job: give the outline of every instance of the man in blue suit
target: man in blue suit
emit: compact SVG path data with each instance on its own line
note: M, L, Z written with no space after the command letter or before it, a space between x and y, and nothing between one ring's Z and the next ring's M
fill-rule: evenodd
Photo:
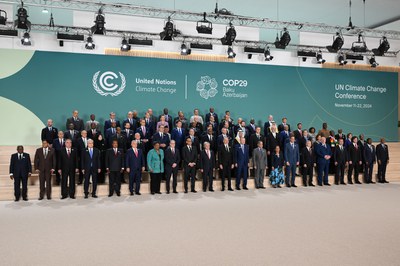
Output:
M372 181L373 169L373 167L376 162L376 154L375 147L376 146L372 145L372 139L370 138L367 139L367 144L364 149L365 167L364 175L365 179L365 183L369 184L373 184L376 183Z
M169 146L169 139L168 135L164 133L164 126L159 126L159 132L158 132L153 135L153 140L152 138L153 143L156 142L158 142L160 144L160 148L164 150Z
M295 139L294 135L291 135L288 143L286 143L284 147L285 147L284 155L286 166L286 178L285 182L287 187L297 187L295 184L296 170L297 166L299 166L300 157L298 145L295 143ZM284 132L283 130L281 133Z
M106 135L107 130L112 127L112 123L116 122L115 123L115 128L117 127L121 127L120 123L117 119L116 121L116 114L113 112L110 113L110 117L109 119L105 121L104 128L104 135Z
M332 153L330 147L326 143L326 138L321 136L321 140L319 145L318 143L315 147L317 157L318 181L318 185L322 187L322 183L327 186L330 186L328 179L329 168L330 160Z
M182 128L182 123L181 121L177 121L176 126L177 127L173 129L171 135L171 139L175 141L176 148L179 150L182 150L182 148L185 143L186 132L184 128Z
M129 185L130 195L133 196L134 194L134 189L137 195L141 195L140 191L141 175L143 170L144 172L145 168L145 161L142 150L137 148L137 143L134 139L131 143L131 148L127 152L126 156L126 160L125 167L126 165L126 170L129 174ZM134 186L134 182L135 184L135 189Z
M248 145L245 144L246 140L243 136L240 140L240 143L235 146L234 158L235 166L237 167L236 176L236 190L241 190L240 187L240 181L242 177L243 179L243 188L244 190L248 190L247 185L248 172L249 156L249 149Z
M21 145L17 147L17 153L12 154L10 162L10 170L9 168L10 179L14 181L14 189L15 201L19 201L21 196L21 181L22 183L22 197L24 201L28 201L27 194L27 184L28 176L30 176L32 171L32 167L30 157L28 153L24 153L24 149Z
M97 175L101 172L100 151L94 147L94 142L90 138L87 143L88 145L87 149L82 152L81 158L81 162L82 172L85 178L84 185L84 190L85 198L88 198L89 190L89 180L92 176L92 197L97 198L96 192L97 188Z
M280 131L278 136L279 142L280 147L283 152L284 153L285 153L285 149L286 145L289 141L290 135L289 135L290 133L286 124L284 127L284 130Z

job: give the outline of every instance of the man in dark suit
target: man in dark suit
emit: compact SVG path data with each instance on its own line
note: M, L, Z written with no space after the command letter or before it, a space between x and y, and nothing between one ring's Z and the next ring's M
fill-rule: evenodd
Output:
M35 154L34 165L36 172L39 172L40 190L39 200L43 200L45 192L49 201L51 198L51 176L54 172L56 167L56 158L54 150L50 147L45 139L42 143L42 147L37 149Z
M76 140L76 144L75 147L77 148L78 160L80 160L80 155L87 149L88 145L87 131L86 130L82 130L81 133L81 137L80 137ZM81 167L80 167L78 163L79 172L78 181L78 185L81 185L83 181L83 175Z
M247 130L249 136L251 136L251 135L256 133L256 130L257 126L255 124L255 120L253 117L250 121L249 125L246 126L246 130ZM260 134L261 132L261 127L260 129Z
M120 131L122 132L121 133L124 137L126 143L125 144L126 146L124 148L125 151L131 147L131 142L134 138L135 131L133 130L131 130L131 124L128 122L126 122L122 125L124 125L124 129Z
M364 138L364 134L360 134L359 137L357 144L361 151L361 157L362 165L360 167L359 171L360 173L364 173L365 165L365 156L364 158L365 152L366 142Z
M270 115L269 114L268 121L264 123L264 135L267 136L271 131L272 124L276 123L273 121L273 117L274 116Z
M210 117L214 117L214 121L217 125L219 121L218 119L218 115L215 112L214 108L212 107L209 108L209 114L208 112L205 116L205 123L206 125L209 121L210 123Z
M134 132L135 132L138 125L139 125L139 121L137 119L133 118L133 112L131 111L129 111L127 115L127 117L122 123L122 124L126 130L127 127L126 126L127 122L129 125L129 129Z
M88 147L81 156L81 161L82 171L84 175L85 180L84 185L84 192L85 198L88 198L89 190L90 177L92 177L92 197L97 198L96 192L97 188L97 176L101 171L100 150L94 147L94 142L91 138L88 141Z
M160 144L160 148L164 150L168 147L170 141L168 135L164 133L164 126L160 125L159 128L159 132L158 132L154 134L152 139L153 143L156 142L158 142Z
M178 150L182 150L183 145L185 145L186 131L183 127L182 129L182 123L181 121L177 121L176 126L177 127L173 129L171 135L171 139L175 141L175 145Z
M265 138L264 137L261 133L261 127L256 127L255 132L255 133L251 135L249 139L250 157L252 157L253 150L257 148L258 146L258 142L261 141L263 142L263 148L266 148Z
M270 133L268 133L266 140L268 159L268 165L267 174L269 175L272 169L272 157L275 151L276 146L279 146L279 135L277 131L275 123L273 123L272 127L269 127Z
M365 183L369 184L373 184L376 183L372 181L373 171L373 167L376 162L376 154L375 147L376 146L372 145L372 140L373 139L369 138L367 139L367 143L364 148L365 167L364 174L365 179Z
M286 164L286 178L285 182L287 187L298 187L295 185L296 169L298 165L299 167L300 159L299 147L295 142L295 138L292 134L291 136L288 143L286 143L285 148L284 156Z
M204 143L207 142L209 143L210 147L210 148L214 153L214 155L217 151L217 140L211 127L207 129L207 133L202 135L202 146L204 146Z
M293 132L294 135L297 142L298 142L299 139L303 136L302 127L302 123L298 123L297 125L297 129L294 131Z
M129 185L130 195L133 196L135 192L137 195L141 195L140 188L142 173L145 169L145 161L144 157L143 150L138 148L138 142L135 140L131 140L131 148L127 151L125 159L125 164L127 173L129 173Z
M287 118L285 117L282 118L282 122L279 126L278 124L278 131L280 132L285 130L285 126L287 126L287 131L291 132L290 131L290 126L291 125L287 124Z
M303 186L314 186L313 181L313 170L316 165L315 160L315 156L314 152L312 148L312 144L310 140L307 140L305 146L301 151L301 162L302 168L303 182ZM308 181L307 179L308 176Z
M29 153L24 153L24 148L20 144L17 148L17 152L11 155L9 171L10 179L14 181L14 189L15 201L19 201L21 196L21 182L22 184L22 197L24 201L28 201L27 194L27 181L29 176L31 176L32 171L32 167Z
M60 154L61 151L65 146L64 132L60 130L58 133L58 138L56 139L54 139L52 148L55 150L56 162L57 162L56 169L59 169L58 162L58 161ZM56 175L56 185L60 185L61 179L61 175L60 175L57 170Z
M198 152L196 147L192 145L192 141L190 137L189 136L186 140L186 144L182 149L182 154L184 173L184 189L186 194L188 191L188 182L190 178L191 184L191 192L196 193L195 186L196 172L196 168L198 157Z
M210 192L214 192L213 187L213 181L214 177L213 174L215 166L215 155L214 151L210 149L210 143L206 141L203 145L203 149L200 153L200 171L202 172L203 182L203 192L207 192L207 187Z
M80 113L76 110L74 110L72 116L73 117L68 118L66 122L66 128L69 128L69 125L72 123L74 125L74 129L78 131L79 132L83 130L84 130L84 124L82 119L80 119L78 115Z
M157 121L155 117L150 115L149 112L146 112L144 119L145 121L145 125L150 131L150 135L151 137L154 133L156 128L156 125Z
M118 148L118 142L117 140L113 140L112 144L112 148L108 149L106 155L105 166L106 164L106 170L109 175L109 197L113 196L114 192L114 190L119 198L120 195L121 181L120 174L123 173L125 166L124 168L125 163L123 151L122 149Z
M112 121L111 124L110 128L106 129L105 132L105 139L106 147L109 148L112 146L112 141L114 140L117 133L117 125L116 121Z
M362 164L362 158L361 149L358 145L358 140L357 136L353 136L352 138L352 142L348 147L348 157L349 161L348 176L348 184L353 184L352 178L353 170L354 172L354 182L357 184L361 184L358 177L359 177L359 170Z
M338 144L335 150L334 155L334 163L336 168L335 171L335 184L338 185L340 184L345 185L347 184L344 182L344 176L345 168L348 163L348 154L344 146L344 141L343 137L338 139Z
M226 128L222 128L221 130L221 134L217 137L217 145L220 146L223 144L225 138L228 138L228 141L231 145L232 140L231 136L227 133L227 129Z
M177 187L177 180L178 170L181 159L180 155L180 151L176 146L176 141L172 139L170 143L170 145L166 150L164 154L165 162L165 168L166 186L166 190L168 195L170 192L170 182L171 176L172 174L173 182L173 193L178 193L176 189Z
M141 119L140 122L140 126L136 129L136 133L139 133L141 142L143 142L144 148L145 156L146 158L147 152L147 151L151 149L151 141L152 133L151 129L146 126L146 122L145 119Z
M225 189L225 177L228 181L228 189L229 191L233 191L231 184L231 179L232 169L234 169L234 151L230 145L229 144L229 139L230 138L226 137L223 140L223 144L219 146L218 159L219 166L221 179L222 189L223 192Z
M78 151L72 148L72 140L66 140L65 144L65 148L62 148L58 157L57 169L59 174L62 176L61 183L61 199L65 199L69 196L71 199L75 199L75 173L78 173Z
M302 151L304 147L306 147L307 140L308 141L312 139L308 136L308 132L307 130L303 130L300 137L297 139L296 140L299 145L300 152L301 151Z
M100 149L100 148L104 142L104 139L102 135L101 131L100 131L96 128L96 124L91 124L90 128L87 132L87 137L88 139L92 139L94 142L94 147ZM80 157L80 154L79 155Z
M290 132L288 129L288 125L285 125L282 131L280 131L279 136L279 144L281 149L285 154L285 148L287 143L289 142Z
M90 131L92 128L97 129L95 130L100 131L100 123L96 120L95 119L95 114L91 114L90 117L91 118L87 121L86 121L85 125L85 129L86 131ZM94 128L92 125L92 124L95 124Z
M242 178L243 180L243 188L244 190L248 190L247 185L248 172L249 160L249 149L248 145L245 144L246 140L243 136L240 140L240 143L235 146L234 159L235 165L237 169L236 174L236 190L240 190L240 182Z
M211 116L210 119L210 121L206 122L205 127L206 125L206 129L211 126L212 129L215 134L218 134L219 129L218 125L215 121L215 120L214 116Z
M106 135L107 130L112 127L112 124L115 123L115 128L117 127L121 127L120 123L116 118L116 114L113 112L110 113L110 118L104 122L104 134Z
M326 144L326 139L325 137L321 137L321 142L315 146L315 151L317 158L318 180L318 185L321 186L323 184L327 186L330 186L328 179L329 166L332 153L329 145Z
M337 140L341 139L345 140L346 139L346 135L344 134L342 129L338 129L338 134L335 135L335 139Z
M76 145L76 142L77 140L80 136L79 131L75 130L74 125L73 123L69 123L67 128L69 129L64 132L64 138L66 139L70 139L72 140L72 144L75 148Z
M189 137L191 140L193 148L194 147L196 147L196 150L199 151L200 151L200 143L199 139L195 134L195 132L193 128L192 128L190 129L189 130L189 135L186 137Z
M376 156L378 164L378 182L381 183L390 183L385 179L387 163L388 165L389 163L389 154L388 147L385 143L385 139L381 137L380 144L377 145L376 150Z
M124 155L125 154L127 149L127 142L131 143L130 142L123 133L122 129L119 127L117 127L116 130L116 136L115 134L112 140L117 140L118 144L118 147L123 150Z
M53 121L52 119L48 119L47 122L47 127L43 128L41 132L41 139L42 141L45 140L48 142L50 147L52 147L53 141L53 140L57 138L58 134L58 132L57 128L53 127Z

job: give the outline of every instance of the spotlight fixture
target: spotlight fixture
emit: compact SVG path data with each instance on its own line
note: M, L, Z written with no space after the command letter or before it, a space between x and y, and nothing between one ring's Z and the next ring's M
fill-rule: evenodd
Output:
M305 62L307 61L307 57L302 57L302 61Z
M291 40L291 38L289 32L288 33L287 28L284 28L282 33L282 30L281 33L281 37L279 38L277 33L277 35L275 43L275 47L279 49L285 49L289 44Z
M334 40L331 46L328 46L326 47L329 52L334 53L338 52L342 47L344 43L344 39L341 33L339 32L337 32L336 35L337 36L332 38L334 38Z
M125 52L126 51L130 51L131 47L125 37L124 37L121 44L121 48L120 49Z
M42 11L43 14L48 14L49 12L47 8L45 6Z
M232 47L228 47L228 52L227 50L228 58L235 58L236 57L236 53L233 51Z
M274 57L271 55L270 48L267 46L265 49L264 53L265 59L265 61L269 61L273 60Z
M232 24L233 23L229 23L229 25L226 29L226 33L225 35L221 40L222 45L226 45L231 46L235 40L237 34L235 28Z
M92 37L90 36L88 36L86 41L85 48L89 50L91 50L95 49L95 45Z
M323 60L322 52L320 51L316 53L316 57L318 65L319 64L323 64L327 61L324 59Z
M198 33L203 34L212 34L213 27L211 22L206 19L206 12L204 12L203 16L203 20L198 21L197 24L196 29Z
M97 13L94 21L95 25L91 27L91 31L93 35L94 34L104 35L106 31L105 26L106 22L105 21L105 16L103 13L102 8L100 8Z
M171 40L175 37L181 33L175 28L175 27L173 22L169 16L166 22L165 21L164 27L162 32L160 32L160 36L161 40Z
M380 44L378 48L376 49L372 49L372 53L373 52L375 56L382 56L390 49L390 45L386 37L384 35L380 41Z
M358 41L354 42L353 43L351 49L354 52L359 53L363 53L367 52L367 48L366 43L363 36L360 33L358 36Z
M28 19L28 13L26 9L24 8L24 4L25 3L21 2L21 6L18 8L17 13L17 18L15 21L15 23L19 29L24 29L28 31L30 31L31 26L31 22Z
M344 54L339 54L338 59L339 65L340 65L342 66L347 64L348 63L346 59L345 58Z
M30 36L29 32L25 32L22 39L21 40L21 44L25 46L30 46L31 44Z
M7 12L4 10L0 10L0 25L6 25L7 17Z
M185 55L183 56L190 55L191 53L191 49L189 49L185 43L182 43L181 48L181 55Z
M372 56L369 60L369 62L372 68L375 68L380 65L376 62L375 57L376 56Z

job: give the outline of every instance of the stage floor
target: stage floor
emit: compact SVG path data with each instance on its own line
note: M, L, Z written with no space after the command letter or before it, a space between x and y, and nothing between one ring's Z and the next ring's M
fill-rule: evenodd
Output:
M0 202L0 265L194 265L386 265L399 265L400 243L400 183L388 184L307 188L303 187L244 191L184 194L130 196L92 199L63 200L18 202Z

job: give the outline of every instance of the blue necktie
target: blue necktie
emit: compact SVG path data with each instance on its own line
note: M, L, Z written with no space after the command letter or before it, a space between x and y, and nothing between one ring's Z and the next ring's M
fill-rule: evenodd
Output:
M90 158L92 159L93 155L93 150L91 149L89 150L90 154Z

